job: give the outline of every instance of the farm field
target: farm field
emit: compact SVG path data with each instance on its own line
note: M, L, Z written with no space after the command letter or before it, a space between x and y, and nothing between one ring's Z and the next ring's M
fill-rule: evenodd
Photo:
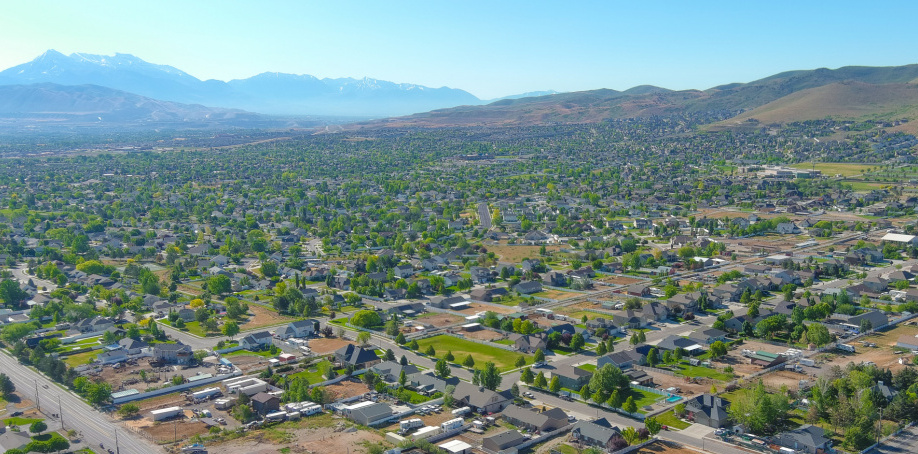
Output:
M820 171L827 176L832 177L838 174L847 177L860 175L875 167L879 167L881 164L864 164L842 163L815 163L815 165L810 163L791 164L789 167L804 170L810 170L814 168Z
M440 357L448 351L452 351L453 355L460 360L470 354L475 360L477 368L487 362L493 362L500 370L508 370L514 368L514 363L521 354L507 351L501 348L486 345L448 335L441 335L419 340L420 352L432 345ZM523 355L528 365L533 362L531 355Z

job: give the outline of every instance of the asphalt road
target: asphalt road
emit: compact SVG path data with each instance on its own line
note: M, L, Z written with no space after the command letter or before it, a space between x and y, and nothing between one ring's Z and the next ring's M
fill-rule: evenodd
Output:
M872 450L871 453L894 454L914 453L918 452L918 426L913 426L906 429L899 435L884 442Z
M82 434L82 440L90 447L98 452L100 443L104 444L106 449L115 448L115 432L118 427L114 421L90 406L73 394L63 389L37 372L23 365L19 364L17 360L6 354L0 354L0 367L13 381L19 394L39 404L44 414L60 413L63 417L65 430L73 429ZM122 428L117 431L119 454L163 453L162 448ZM59 419L48 418L49 429L60 429ZM36 400L36 387L38 392L38 397Z
M480 227L485 230L489 230L492 226L491 214L487 203L480 203L478 206L478 213L479 217Z
M38 278L34 276L30 275L26 272L27 268L24 264L22 266L11 268L10 271L15 279L19 280L22 283L26 283L31 279L35 285L39 290L43 287L47 289L48 292L55 290L58 286L54 283L50 281Z

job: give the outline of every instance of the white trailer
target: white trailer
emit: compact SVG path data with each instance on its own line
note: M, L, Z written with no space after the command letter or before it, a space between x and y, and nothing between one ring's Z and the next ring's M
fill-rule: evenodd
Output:
M222 395L222 391L218 387L208 388L192 393L193 399L198 400L203 400L212 398L217 396Z
M467 414L471 412L471 408L466 406L467 407L462 407L454 410L451 412L453 416L461 416Z
M850 352L854 353L855 351L855 347L848 344L837 344L837 348L841 350Z
M443 432L449 431L463 426L463 418L458 418L442 422L440 426Z
M268 421L282 421L286 419L287 417L287 413L282 411L276 411L278 412L273 412L266 415L265 418Z
M287 412L286 414L286 418L287 420L292 421L299 420L301 417L301 413L297 411L292 411L294 412Z
M299 412L303 416L310 416L324 412L321 406L317 404L313 404L300 408Z
M805 358L803 358L799 360L800 364L805 366L814 367L815 365L815 361L811 359Z
M225 398L214 400L215 404L215 408L221 410L225 410L230 408L234 406L236 401L235 399Z
M426 426L421 428L410 436L414 440L421 440L426 439L433 436L441 433L440 427L434 426Z
M405 433L410 430L425 426L422 420L418 418L414 418L400 421L399 426L400 426L399 431L401 433Z
M175 406L151 411L151 415L154 421L161 421L182 414L183 412L182 408L178 406Z

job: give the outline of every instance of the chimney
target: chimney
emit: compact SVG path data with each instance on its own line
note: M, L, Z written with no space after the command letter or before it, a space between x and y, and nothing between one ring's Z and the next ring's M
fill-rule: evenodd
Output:
M482 386L479 387L479 392L483 392L484 391L484 387Z

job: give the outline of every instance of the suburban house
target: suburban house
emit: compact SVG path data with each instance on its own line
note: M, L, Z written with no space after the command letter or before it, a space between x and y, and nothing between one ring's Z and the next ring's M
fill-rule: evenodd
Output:
M829 452L831 445L831 439L825 437L824 429L820 427L809 424L805 424L794 430L780 433L772 438L774 444L802 453L813 454L821 454Z
M272 344L272 334L266 331L261 331L247 335L241 339L239 345L248 350L260 350Z
M482 439L482 447L492 452L498 452L521 444L527 440L518 430L510 430L498 434L486 437Z
M253 409L257 414L264 415L278 411L280 406L280 397L264 392L260 392L251 397L251 401Z
M634 364L640 365L644 363L646 356L633 349L623 351L613 352L602 356L597 359L597 369L601 368L606 364L610 364L623 370L629 368Z
M83 319L75 323L72 327L82 333L101 332L114 326L113 320L109 318L96 316L98 317Z
M193 353L191 347L188 345L182 344L156 343L153 348L153 358L167 363L176 364L187 364L191 362L193 358Z
M411 364L404 366L395 361L385 361L371 367L370 370L377 374L383 381L390 384L397 383L402 372L404 371L407 379L407 376L418 373L419 369L415 365Z
M144 349L149 348L149 345L145 342L138 340L126 337L118 341L118 344L127 354L132 355L140 354Z
M706 392L705 394L689 399L686 403L686 409L691 419L698 423L706 425L710 427L721 428L730 425L729 418L727 410L731 402Z
M518 351L526 353L534 353L541 348L545 352L547 349L547 344L545 336L541 334L523 335L514 333L509 336L509 340L514 341L514 346Z
M514 290L522 294L530 294L537 293L542 291L542 286L541 282L537 281L525 281L521 282L514 287Z
M275 334L279 339L298 338L313 336L315 333L316 320L310 319L300 320L292 322L287 325L276 330Z
M445 379L438 378L431 372L420 372L413 374L407 376L406 385L412 388L421 395L430 395L439 392L445 392L447 385L456 385L459 381L457 377L452 377Z
M647 327L648 321L643 315L632 310L626 310L623 315L614 314L612 318L613 323L618 326L636 329Z
M712 328L706 329L699 329L691 332L688 337L704 345L710 345L717 341L726 342L726 332Z
M349 343L348 345L340 348L334 354L337 361L345 365L350 365L358 369L371 366L379 362L381 360L373 349L365 349Z
M549 285L557 287L562 287L567 285L567 276L563 273L556 271L550 271L542 276L542 280Z
M570 365L562 366L551 371L549 379L556 377L558 377L561 387L574 390L580 390L581 387L589 382L593 374L593 372Z
M609 443L613 438L621 436L619 429L611 425L605 418L602 418L591 421L586 421L582 420L575 423L571 431L571 439L576 441L585 445L603 448L607 447Z
M481 288L473 290L470 294L470 297L474 300L488 302L492 301L495 297L499 297L509 294L506 288L501 287L499 288Z
M704 347L696 340L674 335L669 335L663 339L657 344L657 348L660 350L674 351L680 349L680 348L690 355L694 356L704 352Z
M565 412L559 408L555 408L545 411L539 411L536 409L528 409L515 405L510 405L501 413L501 417L506 421L515 426L526 429L531 432L539 431L540 432L552 431L565 426L568 424L568 417Z
M802 230L795 224L791 222L787 222L783 223L777 224L776 231L779 234L797 234L802 233Z
M853 316L847 319L847 323L860 327L863 321L866 320L870 322L871 329L875 329L879 327L884 326L890 322L885 312L876 310L865 312L865 313Z
M653 377L647 374L644 370L631 369L623 373L629 380L631 384L635 384L643 386L653 387Z
M646 320L663 321L669 317L670 312L668 307L656 301L645 304L641 309L641 314Z
M477 413L490 412L498 412L502 410L511 403L511 399L503 394L462 381L456 383L456 388L454 392L454 399L462 406L467 406L472 407Z

